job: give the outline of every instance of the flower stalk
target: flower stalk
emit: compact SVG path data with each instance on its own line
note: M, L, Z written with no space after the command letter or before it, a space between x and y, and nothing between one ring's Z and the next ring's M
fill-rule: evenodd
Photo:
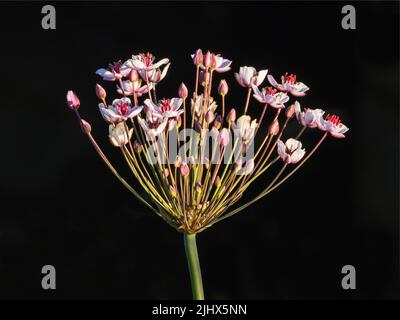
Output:
M202 278L200 264L197 247L196 240L196 234L192 234L184 233L184 244L187 260L190 277L192 290L192 295L194 300L204 300L204 294Z

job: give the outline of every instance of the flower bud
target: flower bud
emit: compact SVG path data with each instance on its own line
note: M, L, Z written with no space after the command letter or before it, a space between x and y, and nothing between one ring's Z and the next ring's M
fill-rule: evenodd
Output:
M287 108L285 112L286 117L288 118L292 118L294 116L295 112L295 105L293 104Z
M275 120L270 126L268 130L269 134L273 135L277 135L279 132L279 124L278 120Z
M177 193L175 187L174 188L171 184L169 188L169 189L172 196L172 197L176 198L177 197Z
M214 127L218 129L221 128L223 119L222 119L221 115L218 115L215 119L214 123Z
M254 159L250 159L246 161L246 166L245 164L244 172L246 175L251 173L254 169Z
M140 153L142 152L142 146L136 139L134 142L133 148L134 147L135 152Z
M185 177L187 177L189 175L190 171L190 170L188 166L185 162L183 162L180 167L180 171L182 176Z
M184 83L182 82L180 85L178 92L179 97L183 99L186 99L188 95L188 90Z
M78 97L76 95L72 90L69 90L67 93L66 100L67 98L67 103L68 107L74 110L77 110L80 106L80 101Z
M208 170L210 166L210 162L208 158L206 156L204 159L204 165L207 170Z
M197 193L201 193L202 189L202 187L201 183L197 182L196 181L195 188L195 189Z
M106 93L105 89L98 84L96 84L96 93L97 97L101 100L104 100L106 97Z
M225 128L224 128L220 131L219 138L219 143L224 146L228 145L230 139L229 135L229 131Z
M228 93L229 89L227 82L224 79L220 81L218 88L218 92L221 96L225 96Z
M242 160L240 159L234 163L234 169L236 172L240 170L242 167Z
M197 133L201 133L203 128L202 129L202 125L196 120L195 122L195 126L194 126Z
M177 169L178 168L181 166L182 162L182 159L178 154L175 159L174 165Z
M189 164L193 166L195 164L196 164L195 158L193 155L189 157Z
M80 123L81 125L81 129L82 129L84 133L89 134L91 131L91 126L88 122L83 119L82 118Z
M207 112L205 116L205 119L208 124L210 124L215 118L214 112L211 110L207 111Z
M216 56L213 52L211 55L210 64L211 69L215 69L217 65L217 61Z
M169 175L169 171L166 167L164 170L164 175L167 179Z
M210 135L214 140L218 139L219 133L218 129L214 127L210 130Z
M140 78L139 74L137 70L132 69L129 75L129 78L131 82L137 82L141 79Z
M201 49L198 49L193 56L193 63L197 66L201 64L202 64L203 60L203 54Z
M233 107L229 112L226 117L226 120L229 122L234 122L236 119L236 111Z
M203 64L206 68L210 67L211 63L211 60L212 56L210 52L211 51L207 51L207 52L204 56L203 60Z

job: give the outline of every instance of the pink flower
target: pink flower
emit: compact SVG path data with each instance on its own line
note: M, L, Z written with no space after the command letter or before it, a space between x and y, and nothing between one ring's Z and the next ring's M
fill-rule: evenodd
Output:
M292 163L294 164L301 160L305 154L305 149L301 149L302 145L300 141L296 140L297 139L290 138L284 143L280 140L278 140L277 150L279 155L284 162L288 164Z
M109 65L108 69L101 68L96 71L96 74L100 75L103 79L104 80L109 81L113 81L118 80L129 75L130 71L130 70L122 68L122 64L121 60L118 61L113 63Z
M218 138L219 145L220 144L224 146L224 147L228 145L230 140L230 135L228 129L224 128L220 131Z
M184 112L182 111L184 110L179 110L182 104L183 100L180 98L174 98L170 99L161 99L158 105L149 99L145 99L144 103L150 112L152 112L155 117L162 118L173 118L177 117Z
M106 97L106 92L104 88L98 84L96 84L96 93L97 97L101 100L104 100Z
M119 123L115 126L111 124L109 126L109 138L112 145L116 147L120 147L125 145L128 143L132 136L133 132L133 128L129 129L129 131L128 131L123 123Z
M305 108L304 111L301 111L300 103L296 101L295 101L294 105L297 121L303 126L310 127L308 128L313 128L317 127L319 119L323 117L324 111L321 109L311 109Z
M212 54L211 59L211 69L212 69L218 73L221 73L229 71L231 69L230 66L232 62L232 61L229 60L222 57L221 56L220 54L214 55L216 54Z
M190 171L190 169L188 165L184 162L182 162L182 164L180 166L180 170L181 174L183 177L187 177L189 175Z
M241 86L244 87L250 88L253 86L251 85L259 86L264 80L266 76L268 71L267 69L263 70L261 70L257 73L256 69L254 67L244 66L239 68L239 73L234 74L236 79Z
M144 81L154 82L156 83L162 80L166 75L170 65L169 63L169 59L165 58L161 60L154 64L155 57L149 53L145 54L141 54L132 56L132 59L127 60L122 67L123 70L129 70L130 73L132 69L133 70L137 70L140 75ZM161 72L160 66L167 64Z
M281 84L278 84L272 75L268 75L268 80L272 86L282 91L291 93L294 96L304 96L306 91L310 90L309 89L305 84L301 82L297 82L297 76L293 74L284 73L286 74L281 77Z
M188 90L184 83L182 82L180 85L180 86L178 90L178 94L180 98L185 99L188 97Z
M100 111L104 119L109 123L114 124L125 121L138 115L142 110L144 106L132 106L131 102L129 98L124 97L124 98L114 100L111 106L106 107L103 103L100 103L99 106Z
M277 92L277 90L272 88L273 87L267 87L265 88L260 91L257 86L253 85L253 89L254 93L253 97L257 100L262 103L267 104L277 109L284 108L284 103L286 103L289 99L288 95L286 93L282 92Z
M151 111L146 113L146 120L142 119L139 115L137 119L140 125L144 131L150 138L154 138L160 134L164 131L168 123L168 118L160 119L162 118L153 117Z
M330 115L328 114L324 119L322 115L320 116L318 122L317 120L317 124L320 130L327 131L334 137L337 138L343 138L345 137L344 133L346 133L349 129L348 127L343 124L338 116L334 115Z
M137 81L133 82L129 80L126 80L122 82L123 92L120 86L117 86L117 92L122 95L125 94L125 96L133 96L135 91L138 97L139 97L148 92L149 90L148 88L150 87L150 91L154 87L153 83L149 83L149 87L147 84L143 86L141 86L141 81Z
M68 107L74 110L77 110L80 106L80 101L78 97L76 95L72 90L68 90L66 98Z
M197 49L195 53L191 55L192 60L193 58L193 63L197 66L201 65L203 61L203 54L201 49Z

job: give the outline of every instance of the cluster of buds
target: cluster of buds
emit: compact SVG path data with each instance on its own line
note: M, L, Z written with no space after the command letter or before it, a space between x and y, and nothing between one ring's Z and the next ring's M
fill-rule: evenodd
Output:
M92 135L90 124L81 118L79 111L80 101L73 91L67 92L67 104L76 114L83 130L103 160L116 177L142 202L177 230L191 234L200 232L219 221L235 214L266 195L279 186L304 164L329 134L336 138L343 138L348 129L336 115L326 115L322 109L301 108L299 101L288 104L291 98L304 96L310 89L303 83L297 81L296 75L284 73L279 84L265 69L258 71L252 66L241 66L235 77L239 85L247 90L243 100L243 107L239 109L232 107L226 112L226 100L231 89L225 79L215 79L218 74L228 72L231 68L231 61L209 51L204 53L199 49L191 55L195 68L195 80L191 97L186 85L182 83L177 90L177 97L157 99L158 84L166 77L170 64L166 57L157 62L151 53L134 55L125 62L118 61L98 70L97 74L107 81L115 82L117 97L107 104L107 91L100 85L96 84L96 94L100 101L98 107L101 115L109 127L109 139L112 145L120 149L121 153L142 191L130 185L113 166ZM271 167L280 163L281 167L268 184L262 187L257 197L239 206L235 206L246 190L268 172ZM307 153L299 139L307 128L323 131L319 140ZM285 130L293 118L301 125L296 138L289 137L283 141ZM252 118L247 112L252 103L260 111L258 118ZM264 125L266 112L271 112L271 122ZM267 80L270 86L261 86ZM261 137L256 145L256 135ZM217 96L213 97L213 87Z

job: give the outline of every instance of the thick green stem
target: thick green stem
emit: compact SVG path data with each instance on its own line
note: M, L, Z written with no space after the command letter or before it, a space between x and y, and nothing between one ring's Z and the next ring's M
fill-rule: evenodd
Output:
M192 289L193 299L196 300L204 300L204 294L202 280L200 264L198 254L196 242L196 234L192 234L184 233L184 242L190 276Z

